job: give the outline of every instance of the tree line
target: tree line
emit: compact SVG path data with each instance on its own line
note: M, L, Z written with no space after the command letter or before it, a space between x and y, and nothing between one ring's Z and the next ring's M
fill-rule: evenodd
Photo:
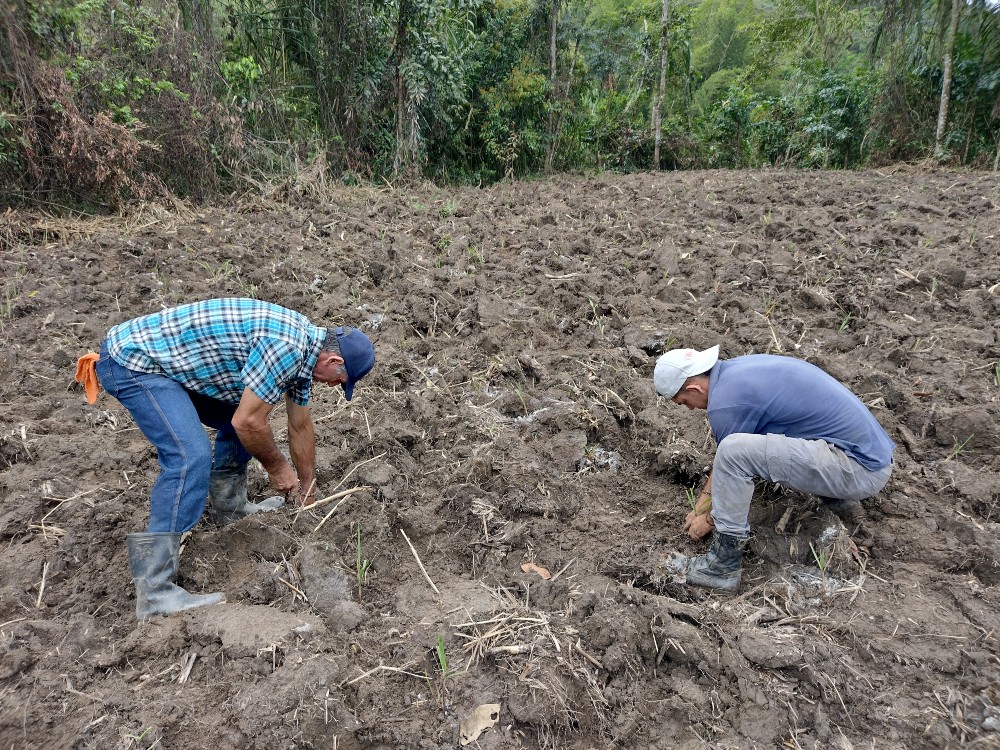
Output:
M102 207L169 191L200 200L242 184L313 170L346 183L419 178L473 184L559 171L764 167L855 168L915 158L995 170L1000 159L1000 7L992 0L502 0L11 0L0 7L0 187L7 200Z

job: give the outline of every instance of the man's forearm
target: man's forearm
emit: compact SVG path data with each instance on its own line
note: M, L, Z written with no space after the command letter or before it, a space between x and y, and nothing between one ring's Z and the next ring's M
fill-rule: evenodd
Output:
M300 491L304 493L312 491L316 487L310 487L313 483L315 476L315 432L313 424L310 420L296 427L289 423L289 449L292 461L298 475L301 485Z
M695 504L694 510L696 514L710 513L711 509L712 501L711 495L712 481L712 473L710 472L707 480Z
M287 462L278 448L269 425L265 422L264 426L252 426L234 427L241 442L248 452L261 463L269 474L276 474Z

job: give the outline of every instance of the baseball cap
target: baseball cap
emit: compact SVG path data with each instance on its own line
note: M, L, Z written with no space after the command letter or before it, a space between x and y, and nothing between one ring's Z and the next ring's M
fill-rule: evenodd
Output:
M710 370L718 360L720 345L701 351L690 349L675 349L665 353L658 358L655 366L653 378L655 388L660 395L670 398L674 397L689 377L702 374Z
M373 344L366 334L357 329L348 327L337 327L335 331L348 378L347 382L343 384L346 399L351 401L355 384L369 373L375 364L375 352Z

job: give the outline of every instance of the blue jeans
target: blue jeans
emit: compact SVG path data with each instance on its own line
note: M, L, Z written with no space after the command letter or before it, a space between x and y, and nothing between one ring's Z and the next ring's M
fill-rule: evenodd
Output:
M96 369L101 385L129 411L141 431L156 448L161 471L151 491L148 532L181 533L194 527L204 512L208 493L210 470L225 468L244 468L251 457L239 440L231 423L237 406L188 391L170 377L133 371L120 365L110 357L105 343L102 347ZM214 454L210 441L202 424L217 429Z
M749 534L748 516L754 489L754 478L763 478L797 491L831 499L860 500L877 494L888 483L893 465L870 471L851 458L842 450L824 441L791 438L778 434L763 435L735 433L728 436L718 445L712 471L712 516L717 529L723 533L739 536Z

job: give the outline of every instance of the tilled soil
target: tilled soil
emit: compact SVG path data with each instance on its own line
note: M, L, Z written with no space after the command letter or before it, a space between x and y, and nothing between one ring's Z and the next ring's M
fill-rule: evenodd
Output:
M231 750L293 748L682 748L1000 748L1000 461L999 457L1000 180L993 174L895 172L700 172L556 179L475 189L352 190L325 194L291 185L281 198L208 208L150 206L119 221L60 222L13 212L1 216L0 391L0 747ZM318 323L360 325L377 341L378 365L348 405L338 388L314 391L320 507L255 516L221 529L203 521L186 540L179 581L193 592L225 591L227 604L137 624L124 535L145 528L156 454L112 397L89 406L72 378L76 356L97 348L110 325L172 304L233 295L259 297L302 311ZM860 530L846 529L811 497L762 485L751 512L755 535L737 597L692 589L670 575L665 557L704 551L681 532L689 490L704 481L715 448L704 416L657 398L650 381L655 357L670 347L718 344L724 357L766 352L802 357L824 368L860 395L899 446L890 485L864 505L870 521ZM254 466L254 494L266 496L265 476ZM488 704L486 726L469 721L477 707ZM286 429L280 412L271 421L282 446Z

